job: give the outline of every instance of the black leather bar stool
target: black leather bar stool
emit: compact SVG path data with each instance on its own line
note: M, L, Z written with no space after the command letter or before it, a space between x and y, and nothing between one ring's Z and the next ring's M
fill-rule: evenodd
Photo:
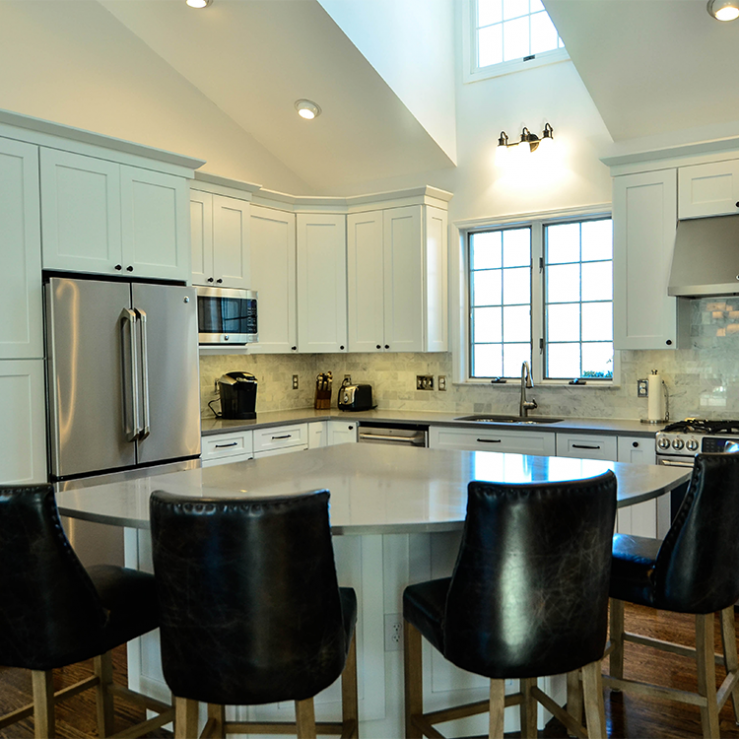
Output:
M197 702L208 702L209 720L202 734L213 737L231 733L297 733L298 737L315 737L317 732L340 733L344 737L358 737L355 628L357 605L354 589L338 587L329 523L327 490L286 497L254 499L194 499L156 491L150 500L154 567L161 613L161 647L164 676L176 699L175 736L183 739L197 736ZM293 700L296 707L296 723L225 722L223 706L265 704ZM342 723L316 723L312 698L342 675Z
M574 733L583 737L586 730L536 686L536 678L582 669L589 737L606 737L600 667L606 641L611 542L616 510L616 478L611 471L595 478L567 483L504 485L485 482L470 482L464 534L452 577L409 586L404 592L405 644L406 737L441 736L432 724L490 711L489 737L503 737L505 706L520 704L522 737L536 736L536 701L540 702ZM461 668L490 678L490 700L423 714L422 663L422 635L448 660ZM505 679L518 678L522 689L517 694L505 696Z
M700 706L703 737L719 737L719 711L730 694L733 700L735 717L739 720L739 681L734 613L734 605L739 599L739 454L698 454L696 459L687 494L664 540L616 534L614 538L611 583L610 677L603 678L609 687ZM697 664L698 695L623 679L624 649L625 640L694 658ZM695 614L696 628L696 649L624 632L624 601L668 611ZM720 616L724 656L714 655L714 613ZM714 661L724 662L728 674L717 693Z
M109 736L113 729L113 697L120 696L158 712L159 716L128 730L127 736L140 736L171 721L174 715L173 708L112 683L112 662L110 650L157 627L158 616L154 576L124 568L104 565L84 569L65 536L58 514L53 489L50 485L0 488L0 665L32 670L34 703L0 718L0 729L34 714L36 737L55 737L54 703L93 687L97 689L98 732L100 736ZM51 670L79 662L94 657L94 676L54 694Z

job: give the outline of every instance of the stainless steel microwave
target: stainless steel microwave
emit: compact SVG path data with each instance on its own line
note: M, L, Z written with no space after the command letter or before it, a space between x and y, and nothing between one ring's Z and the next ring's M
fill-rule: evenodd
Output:
M257 291L212 287L197 287L197 302L199 345L241 345L258 341L257 306Z

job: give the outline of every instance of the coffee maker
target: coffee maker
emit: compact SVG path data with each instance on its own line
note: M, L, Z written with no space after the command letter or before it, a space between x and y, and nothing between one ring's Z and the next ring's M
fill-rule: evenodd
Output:
M218 384L221 406L221 417L225 419L256 419L255 407L257 388L257 380L255 376L246 372L235 371L226 373L219 378Z

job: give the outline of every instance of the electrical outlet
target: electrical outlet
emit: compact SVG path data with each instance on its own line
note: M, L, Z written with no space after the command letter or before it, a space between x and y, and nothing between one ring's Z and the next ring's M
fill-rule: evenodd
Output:
M637 397L648 397L648 381L645 379L638 379L637 382Z
M299 377L297 374L293 374L292 377L292 389L297 390L299 387Z
M446 376L444 375L439 375L438 380L438 390L441 391L446 391Z
M386 652L393 651L398 651L402 649L403 643L403 619L401 614L386 614L384 617L385 630L384 649Z
M345 380L347 384L351 384L352 382L351 375L349 374L345 374L343 379Z
M416 390L434 390L434 384L433 375L417 375Z

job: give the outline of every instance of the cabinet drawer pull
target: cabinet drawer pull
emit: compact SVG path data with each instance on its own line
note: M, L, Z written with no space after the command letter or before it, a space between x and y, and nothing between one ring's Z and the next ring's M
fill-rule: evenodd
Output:
M502 439L483 439L479 438L478 437L477 442L484 443L501 443Z
M234 447L238 445L238 442L234 441L235 442L219 444L215 444L215 448L223 448Z
M592 445L576 444L572 444L573 449L574 448L581 449L586 449L597 450L601 449L601 445Z
M282 435L272 436L272 440L275 440L288 439L292 437L292 434L286 434Z

